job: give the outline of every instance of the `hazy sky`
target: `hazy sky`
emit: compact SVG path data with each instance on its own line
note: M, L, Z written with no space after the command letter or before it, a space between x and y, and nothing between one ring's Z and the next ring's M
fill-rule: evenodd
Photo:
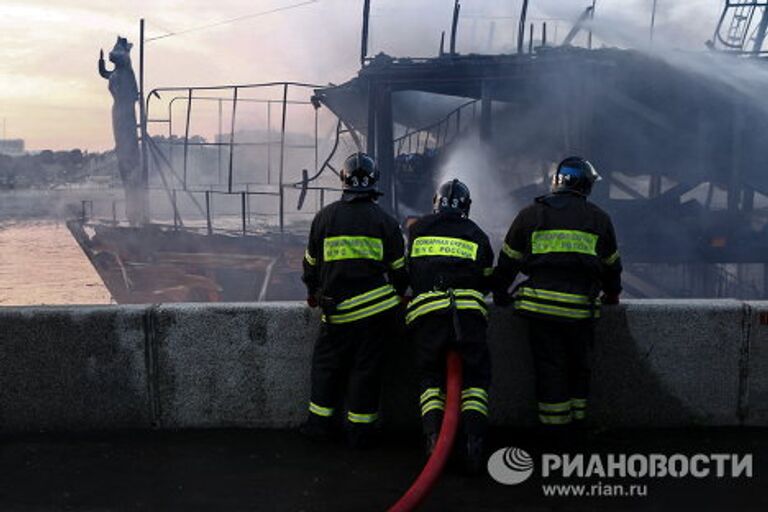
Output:
M0 118L7 119L7 137L25 138L29 149L107 149L113 146L110 121L111 98L96 68L99 48L112 49L117 33L137 42L139 17L147 18L149 38L297 3L303 0L133 0L129 2L98 0L0 0ZM147 88L166 85L194 85L291 80L319 83L341 82L353 76L358 67L360 20L362 0L318 0L311 5L148 43L147 50ZM372 50L384 49L400 55L435 55L441 30L449 30L453 0L373 0ZM723 0L659 0L656 43L699 50L712 33ZM494 17L494 48L503 48L513 37L520 0L463 0L459 51L480 50L489 45L488 32ZM647 36L652 0L598 0L596 22L601 22L605 35L614 45L642 40ZM586 0L531 0L531 17L574 19L590 2ZM133 51L134 65L138 69L138 45ZM567 31L564 21L557 30Z

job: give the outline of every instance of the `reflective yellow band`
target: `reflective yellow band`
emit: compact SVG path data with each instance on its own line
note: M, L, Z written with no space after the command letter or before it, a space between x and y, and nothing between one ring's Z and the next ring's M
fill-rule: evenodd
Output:
M460 258L474 260L477 258L478 244L462 239L446 237L419 237L414 240L411 250L411 257L443 256Z
M431 398L437 398L444 399L445 395L440 388L428 388L421 394L420 399L420 403Z
M337 236L324 239L324 253L323 257L325 262L329 262L354 259L368 259L378 261L383 261L383 243L381 239L361 236Z
M468 388L463 390L461 395L462 399L473 398L479 398L486 401L488 400L488 393L485 389L473 387L474 388Z
M586 411L584 410L573 410L572 415L573 419L580 420L584 420L586 417Z
M406 318L406 323L409 324L421 316L440 310L447 309L451 303L450 299L443 299L425 304L407 313ZM455 304L457 309L462 310L475 310L487 317L488 314L487 309L484 305L481 305L474 301L457 300Z
M305 259L309 265L314 266L317 264L317 260L311 256L308 249L306 249L304 257Z
M573 304L588 305L590 304L590 300L588 296L584 295L572 294L559 292L548 290L523 287L520 290L519 294L527 298L546 300Z
M354 413L350 411L347 414L348 420L353 423L364 424L369 424L374 422L379 418L377 413L366 414Z
M386 300L352 312L338 315L332 315L324 316L323 320L333 324L347 323L363 319L393 308L399 305L400 301L399 297L395 296Z
M418 296L409 304L408 311L406 315L406 323L409 324L420 316L450 307L451 303L451 299L448 292L427 292ZM488 314L484 299L484 295L476 290L463 289L453 291L456 308L460 310L475 310L481 312L485 317ZM437 298L440 299L422 304L425 300Z
M580 310L537 303L521 300L517 300L514 304L516 309L528 311L542 314L555 316L572 319L587 319L592 317L593 313L588 310ZM598 316L597 310L594 313L594 317Z
M396 260L390 264L390 266L393 270L397 270L403 268L405 265L405 259L406 258L402 257L401 258Z
M572 398L570 402L573 409L582 409L586 408L587 404L587 399L580 399Z
M476 401L467 401L462 403L461 408L461 412L471 411L475 411L487 416L488 414L488 407L486 404Z
M603 263L607 265L611 265L615 263L620 257L619 251L618 250L608 257L603 259Z
M395 290L393 286L389 284L383 286L362 294L350 298L340 303L335 310L342 311L351 309L355 307L380 298L390 294L396 294Z
M479 304L475 301L458 300L456 303L456 308L459 310L474 310L478 311L482 314L487 318L488 314L487 307L483 304L484 305Z
M502 251L505 255L511 259L515 260L519 260L523 259L523 253L519 251L513 249L505 242L502 247Z
M309 406L309 411L314 414L323 417L329 417L333 415L334 409L320 406L310 401Z
M406 324L409 324L413 321L419 317L432 312L439 310L445 309L449 307L451 302L450 299L443 299L425 304L417 308L410 311L406 314Z
M453 291L456 298L474 298L480 301L485 302L485 295L478 291L470 289L458 289Z
M409 310L415 307L422 302L429 299L438 298L447 298L447 292L432 291L434 292L427 292L420 294L411 300L408 306Z
M567 402L553 403L547 403L539 402L538 405L539 411L544 412L566 412L570 411L571 405L571 401L565 401Z
M430 402L424 405L421 410L421 415L423 416L430 412L435 410L442 411L444 410L444 403L436 401L434 402Z
M544 415L540 414L539 419L541 423L549 425L556 425L569 424L572 420L571 415Z
M437 405L439 405L441 409L444 408L445 401L444 399L440 397L436 397L428 400L421 404L422 412L426 409L432 408L432 406Z
M483 269L483 275L486 277L491 276L493 273L493 267L488 267Z
M596 256L596 247L598 239L598 235L582 231L574 230L545 230L541 231L534 231L531 238L532 254L565 253L577 253Z
M436 298L448 298L449 296L448 292L444 291L433 291L431 292L427 292L420 294L411 301L409 305L409 309L412 309L422 302ZM484 294L476 290L468 289L457 289L453 291L454 297L459 298L474 298L484 303L485 298Z

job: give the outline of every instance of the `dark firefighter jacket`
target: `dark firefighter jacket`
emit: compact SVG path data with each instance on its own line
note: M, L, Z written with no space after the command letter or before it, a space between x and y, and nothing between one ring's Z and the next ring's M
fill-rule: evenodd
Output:
M408 307L406 318L408 324L427 314L448 309L453 305L456 309L474 311L486 316L488 311L483 296L489 292L491 283L490 277L493 271L493 252L486 234L472 221L455 212L444 212L425 216L410 227L408 239L407 266L414 297Z
M514 308L524 314L567 321L599 317L599 294L601 290L610 295L618 295L621 290L620 278L622 269L614 230L610 216L582 196L572 193L556 193L537 198L533 204L520 212L507 233L494 274L497 290L505 292L520 271L529 277L514 291Z
M402 233L396 221L382 210L369 195L345 194L340 201L334 202L318 212L313 221L303 264L304 270L303 279L309 294L315 296L324 312L323 321L336 324L348 323L363 319L393 308L401 302L399 296L407 287L407 276L405 272L404 243Z

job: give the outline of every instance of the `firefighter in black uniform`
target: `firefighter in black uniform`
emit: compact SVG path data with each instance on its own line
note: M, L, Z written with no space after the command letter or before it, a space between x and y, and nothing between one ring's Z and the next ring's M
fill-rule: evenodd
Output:
M490 279L493 269L493 252L486 234L468 217L471 201L469 189L461 181L453 179L440 186L434 198L433 214L423 217L409 228L407 266L414 298L407 307L406 322L417 348L421 385L420 404L428 453L433 450L441 424L445 402L444 390L446 355L448 348L456 349L462 357L464 374L461 404L465 464L469 471L475 473L483 466L483 439L486 430L488 410L488 389L491 374L489 354L486 342L487 309L484 297L490 290Z
M317 438L330 437L337 412L346 410L348 440L353 447L369 444L373 427L378 418L380 387L380 369L383 351L396 325L396 312L407 285L404 254L404 239L398 223L376 204L379 194L376 187L379 175L374 159L359 152L346 159L341 172L343 187L342 199L322 209L314 218L305 255L303 280L307 287L309 307L320 306L323 312L321 330L313 354L311 377L312 388L308 419L303 428L304 433Z
M579 425L585 420L590 377L589 351L593 343L595 319L599 316L601 290L603 304L618 304L621 287L620 279L622 268L613 226L609 215L587 200L593 185L600 177L592 165L582 158L571 157L560 163L552 179L551 194L536 198L535 202L518 214L506 236L495 273L494 300L500 306L512 304L519 314L528 317L529 337L534 359L539 419L545 430L561 433L568 433L562 427L573 423ZM508 291L519 271L529 277L509 295Z

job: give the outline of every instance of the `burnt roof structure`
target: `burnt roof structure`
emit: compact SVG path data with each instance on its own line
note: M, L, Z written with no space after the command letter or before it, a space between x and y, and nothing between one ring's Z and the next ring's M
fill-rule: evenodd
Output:
M400 59L381 54L367 61L355 78L343 84L316 90L316 99L334 112L346 125L366 138L367 151L379 159L386 206L402 216L409 189L435 187L437 168L422 174L419 180L409 182L401 162L450 153L458 140L473 130L461 130L455 110L437 122L425 99L421 108L413 108L412 92L435 97L453 97L471 104L473 127L501 163L515 159L547 165L573 153L586 156L596 164L609 186L596 187L595 200L615 217L626 261L633 263L699 264L704 263L768 263L768 146L762 141L768 130L768 102L762 98L768 75L763 59L742 57L763 55L758 51L712 52L652 52L613 48L541 47L532 52L506 55L461 55L450 53L427 59ZM509 165L505 171L482 169L489 179L511 179ZM424 143L405 148L402 140L424 132ZM744 36L740 49L756 44L763 35ZM524 190L528 195L545 187L540 180ZM725 198L723 207L715 207L713 197L719 191ZM762 28L767 17L755 16L754 21ZM457 126L453 137L448 136L452 122Z

